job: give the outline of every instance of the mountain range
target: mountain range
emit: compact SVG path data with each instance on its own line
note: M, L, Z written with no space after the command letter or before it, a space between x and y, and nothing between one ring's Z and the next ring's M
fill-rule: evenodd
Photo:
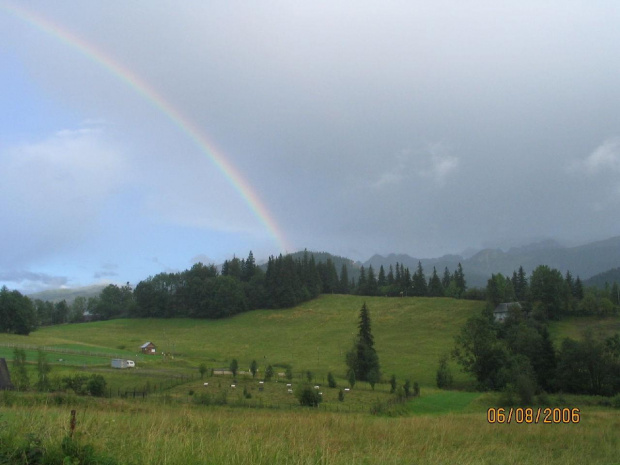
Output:
M398 262L405 265L413 272L420 261L428 278L434 266L441 276L445 267L452 271L461 263L464 270L467 283L469 287L483 287L492 273L501 273L509 276L521 266L528 275L539 265L546 265L559 270L564 274L568 269L574 277L578 276L583 280L611 269L620 266L620 236L604 240L573 247L565 247L555 241L549 240L511 248L506 251L498 248L491 248L480 250L469 258L465 258L460 255L446 255L438 258L422 259L415 258L405 254L391 254L387 256L375 255L362 264L366 267L372 265L377 271L382 264L386 269L391 264Z

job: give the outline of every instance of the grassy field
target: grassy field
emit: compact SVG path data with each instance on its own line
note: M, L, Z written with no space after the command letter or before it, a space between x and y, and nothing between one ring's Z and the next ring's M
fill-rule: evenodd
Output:
M402 298L367 298L329 295L291 309L257 311L218 321L171 319L118 320L43 328L28 336L0 335L0 355L12 360L12 344L46 347L49 362L53 363L52 377L97 373L105 376L112 398L100 399L64 394L0 393L0 464L6 454L24 447L37 447L63 458L59 445L68 432L70 409L79 412L75 439L121 464L268 464L275 463L298 464L522 464L578 464L587 463L620 464L620 410L602 406L601 399L584 396L549 396L549 406L580 407L582 414L580 424L488 424L486 409L501 405L501 394L438 390L434 387L438 358L452 349L454 338L467 318L482 310L484 303L449 299ZM365 300L370 310L373 331L385 381L394 373L400 385L408 378L421 384L421 395L375 416L369 413L377 406L393 405L388 383L377 384L374 390L366 383L358 383L340 402L337 389L326 387L326 373L332 370L340 387L346 387L344 354L353 344L359 310ZM306 370L315 373L311 383L319 385L324 399L319 409L302 408L286 386L289 381L279 377L262 385L258 382L267 363L284 373L287 363L294 369L293 387L304 381ZM551 332L556 343L566 336L578 338L588 329L607 336L620 328L620 317L604 319L586 318L552 323ZM259 376L237 375L234 385L232 375L199 375L197 368L203 362L210 368L227 367L234 357L245 371L253 358L259 362ZM109 359L119 353L138 362L135 370L110 369ZM136 352L139 346L149 340L158 345L158 351L172 352L174 356L144 356ZM473 380L452 366L458 388L473 387ZM27 350L31 381L36 380L36 350ZM133 391L147 391L147 396L132 398ZM116 397L123 392L129 399Z
M250 312L227 320L149 319L128 319L41 328L28 336L0 335L0 342L23 343L53 347L70 347L99 352L103 350L126 353L128 358L138 359L138 366L175 366L196 368L202 361L212 368L227 367L234 357L239 361L240 369L247 370L251 361L257 360L262 371L268 363L275 366L289 364L298 372L308 370L324 376L330 371L343 377L346 370L344 360L346 351L351 349L356 332L359 310L365 300L370 310L373 330L383 372L389 377L392 373L402 380L409 378L424 385L434 385L438 358L452 349L454 336L467 318L480 310L484 304L478 302L448 299L406 298L387 298L328 295L288 310L265 310ZM174 359L163 360L161 356L148 357L135 354L144 341L152 341L158 345L158 351L177 353ZM471 380L453 366L456 382L466 385Z
M611 412L585 411L579 424L528 425L524 424L488 424L484 412L391 418L354 413L349 414L304 410L297 411L233 409L193 406L182 407L120 401L102 401L87 407L77 406L76 439L82 443L95 445L96 450L124 464L274 464L505 464L617 464L620 456L620 416ZM0 434L9 447L26 434L42 440L41 446L51 450L59 444L69 429L69 407L36 406L3 408L0 418L7 425Z
M588 316L586 317L572 317L556 322L552 322L549 327L552 338L556 340L558 347L562 339L567 337L573 339L580 340L588 330L594 337L602 339L612 336L617 333L620 333L620 317L600 317Z

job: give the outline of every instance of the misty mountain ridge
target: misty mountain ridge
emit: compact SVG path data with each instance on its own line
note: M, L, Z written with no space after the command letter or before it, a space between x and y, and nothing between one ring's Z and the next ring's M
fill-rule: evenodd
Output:
M618 268L620 264L620 236L572 247L563 246L555 240L545 240L503 250L498 248L489 248L481 250L469 257L456 254L449 254L435 258L417 258L401 253L392 253L385 256L375 254L363 263L344 257L331 254L327 252L301 251L291 254L294 260L303 258L304 252L313 255L316 263L324 263L330 258L339 274L343 265L347 267L349 278L358 280L361 266L367 268L372 265L376 276L382 265L386 273L397 263L406 266L413 274L420 262L428 279L434 267L441 276L446 266L452 274L460 262L463 268L468 287L485 287L491 274L501 273L510 277L521 265L528 275L539 265L545 265L560 270L564 275L568 269L574 277L578 276L588 285L604 285L605 281L612 283L619 275ZM77 288L48 290L28 295L33 299L49 300L55 302L65 299L70 303L78 296L92 297L98 294L106 285L94 285ZM259 266L265 270L267 266L266 262ZM591 283L588 278L593 278Z
M87 286L71 288L50 289L30 294L28 294L28 297L33 300L39 299L44 301L57 302L64 300L70 305L74 301L76 297L97 297L108 284L96 284Z
M391 254L386 257L375 255L363 265L376 267L389 265L392 258L399 257L398 261L414 271L419 261L428 277L434 266L440 274L446 266L452 272L461 263L464 270L466 279L469 287L484 287L491 274L500 273L510 276L521 266L528 275L539 265L545 265L560 270L563 274L569 270L573 275L586 279L616 267L620 264L620 236L607 239L573 247L566 247L553 240L545 240L518 247L512 247L507 251L497 248L483 249L469 258L465 258L459 255L446 255L440 258L422 259L415 258L405 254Z

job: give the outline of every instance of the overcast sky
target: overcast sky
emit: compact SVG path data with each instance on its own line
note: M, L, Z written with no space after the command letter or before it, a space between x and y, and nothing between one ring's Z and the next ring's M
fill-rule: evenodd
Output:
M373 254L402 253L425 258L481 247L553 237L570 245L620 235L620 4L615 1L358 1L301 2L193 1L175 2L26 1L0 2L0 284L26 291L47 287L84 285L104 281L133 283L162 271L181 271L197 261L219 263L235 254L244 258L251 249L257 258L307 248L365 260ZM217 166L213 153L228 165Z

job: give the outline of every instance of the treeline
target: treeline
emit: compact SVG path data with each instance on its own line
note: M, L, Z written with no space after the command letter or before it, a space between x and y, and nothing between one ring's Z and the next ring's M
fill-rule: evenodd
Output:
M398 263L386 273L382 265L377 275L372 267L361 267L358 280L349 277L349 270L343 262L339 273L330 257L324 262L317 262L313 254L306 251L302 254L270 257L265 267L258 267L251 251L246 259L233 258L224 262L219 271L215 265L198 263L183 272L158 274L141 281L133 290L129 283L123 286L112 284L105 287L98 297L78 297L69 305L65 300L55 303L38 299L34 301L18 292L3 287L0 296L0 332L27 334L39 326L128 317L159 317L222 318L258 308L287 308L312 299L323 293L355 294L369 296L465 296L467 286L461 265L452 273L446 268L441 279L434 268L431 278L426 279L421 263L413 274L405 266Z
M351 294L370 296L393 296L446 297L487 300L491 309L503 302L520 302L526 314L541 318L556 319L568 315L609 315L617 312L620 305L620 291L616 283L603 289L584 286L579 277L574 279L569 271L564 276L557 270L541 265L528 277L521 268L510 277L499 274L492 275L485 289L468 289L464 272L460 263L452 272L446 267L441 276L434 267L428 278L420 262L413 273L403 264L390 265L386 270L382 265L377 273L372 266L360 268L356 279L350 277L350 264L341 263L340 273L329 256L323 261L316 262L314 254L306 252L269 258L265 266L257 266L251 250L246 258L226 260L219 271L215 265L198 263L183 272L158 274L141 281L134 289L128 284L121 286L110 284L96 297L78 297L70 304L64 301L54 303L37 299L33 302L27 297L3 287L0 293L0 332L27 334L39 326L128 317L161 317L222 318L260 308L288 308L326 293Z
M397 262L394 269L390 264L387 274L382 264L377 275L371 265L367 270L362 266L357 284L352 283L351 287L355 290L355 294L371 296L405 296L428 297L450 297L461 298L472 297L466 293L467 287L464 272L460 263L452 274L446 266L440 278L434 266L431 276L427 279L420 261L415 272L411 273L409 268Z
M526 314L538 319L548 319L557 320L563 317L574 315L588 315L607 316L618 313L620 306L620 293L617 282L602 289L594 287L584 287L579 277L574 278L569 270L564 275L558 270L542 264L536 268L528 279L522 267L510 277L494 273L488 281L485 292L485 296L490 308L494 309L499 303L518 302L523 306Z

